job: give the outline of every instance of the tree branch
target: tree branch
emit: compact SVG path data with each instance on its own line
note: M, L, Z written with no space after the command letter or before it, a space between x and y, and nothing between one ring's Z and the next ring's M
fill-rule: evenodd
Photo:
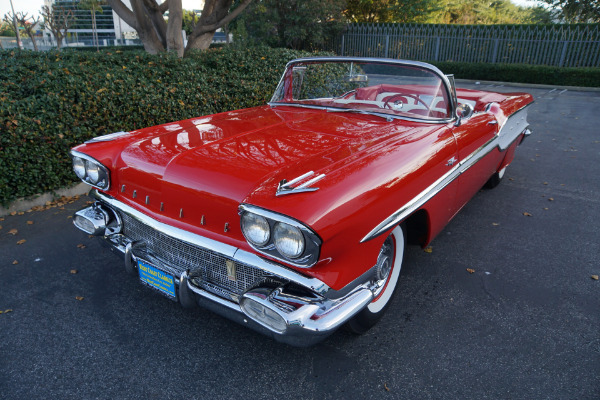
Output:
M169 9L169 4L168 0L165 0L163 3L158 6L159 11L163 14Z
M117 14L122 19L129 25L137 31L139 29L139 25L135 16L132 10L127 7L121 0L107 0L107 2L111 7Z
M211 32L215 31L220 28L224 25L230 22L235 18L250 4L252 0L243 0L241 4L234 10L226 16L220 20L217 20L217 22L209 25L202 24L198 24L193 31L191 36L197 37L205 33ZM211 16L207 16L207 19L211 18L212 20L213 15L209 15Z

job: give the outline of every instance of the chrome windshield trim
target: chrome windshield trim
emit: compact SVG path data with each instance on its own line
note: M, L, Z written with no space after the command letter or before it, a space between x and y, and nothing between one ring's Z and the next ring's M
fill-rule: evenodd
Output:
M452 92L452 86L448 77L443 72L433 65L428 63L416 61L399 59L364 57L323 56L318 57L307 57L295 59L288 62L276 88L279 88L290 66L296 63L305 62L362 62L379 63L422 68L427 70L438 76L443 83L451 105L451 110L450 117L433 121L408 117L399 116L383 113L383 115L411 121L431 123L447 123L456 119L455 112L457 104L454 103ZM288 103L280 103L272 101L275 93L267 104L271 106L278 105L292 105Z
M399 223L421 207L449 184L487 155L496 148L500 151L506 150L521 134L525 134L527 130L526 115L525 117L525 125L521 124L518 125L519 129L518 133L512 137L509 143L502 141L502 137L498 134L493 138L458 163L453 168L432 184L403 206L397 210L371 230L359 243L362 243L372 239L382 234L392 227ZM504 126L509 124L510 119L514 116L521 118L522 116L518 114L528 106L524 106L509 117ZM520 118L518 122L523 121Z
M324 295L330 290L329 286L318 279L305 276L293 270L287 268L274 262L268 261L254 254L230 245L211 239L202 236L158 221L115 199L96 190L93 194L96 198L120 211L125 213L145 224L165 234L194 245L206 248L219 253L241 263L253 266L266 272L280 277L308 288L319 294Z
M292 60L286 64L286 70L291 65L300 62L316 62L320 61L339 62L365 62L382 63L398 65L418 67L429 70L442 77L446 76L436 67L434 65L423 62L410 60L396 59L385 58L363 57L328 56L318 56L316 57L305 57Z
M402 120L432 124L443 124L454 121L454 118L436 119L431 120L399 115L390 114L364 110L355 109L350 109L326 106L281 102L269 102L268 105L272 107L285 106L313 109L324 110L330 112L339 112L341 113L354 111L354 113L381 117L389 121L390 118L396 120Z

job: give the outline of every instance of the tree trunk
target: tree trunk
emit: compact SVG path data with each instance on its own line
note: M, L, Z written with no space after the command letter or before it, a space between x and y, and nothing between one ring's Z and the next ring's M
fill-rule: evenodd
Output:
M157 54L165 50L165 47L163 43L160 39L141 1L142 0L131 0L131 4L137 23L137 31L146 51L151 54Z
M91 11L92 15L92 21L93 35L93 39L95 42L97 49L98 52L99 50L99 43L98 39L96 21L95 14L95 10L93 10Z
M184 53L182 30L182 20L183 16L182 7L182 0L167 0L169 9L169 17L166 34L167 36L167 50L172 51L177 53L178 57L183 57Z
M36 43L35 37L32 32L28 32L28 35L32 41L33 47L35 52L36 51L37 53L38 49L37 42Z
M186 54L191 50L201 50L208 49L211 43L215 33L214 31L202 34L198 36L193 36L193 35L188 38L188 44L185 50Z

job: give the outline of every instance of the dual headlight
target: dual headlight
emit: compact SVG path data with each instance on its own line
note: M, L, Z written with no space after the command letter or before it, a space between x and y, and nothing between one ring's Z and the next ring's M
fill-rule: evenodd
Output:
M89 156L79 152L71 151L71 155L73 162L73 169L78 178L80 178L83 182L103 190L107 190L110 185L109 173L108 169L96 160Z
M311 229L291 218L249 205L241 205L241 229L246 239L251 246L260 252L300 267L309 267L315 264L319 256L321 240Z

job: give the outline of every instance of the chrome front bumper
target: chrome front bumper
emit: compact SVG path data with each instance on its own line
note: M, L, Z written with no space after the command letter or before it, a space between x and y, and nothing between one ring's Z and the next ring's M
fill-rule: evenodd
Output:
M185 307L192 307L199 305L282 342L296 346L307 346L318 342L329 335L369 304L373 298L373 290L367 279L341 291L334 291L321 281L301 274L276 263L263 259L252 253L182 230L155 220L117 200L96 192L92 194L99 200L95 204L76 212L73 221L76 227L89 234L104 237L111 248L123 254L127 271L137 274L138 261L148 262L160 270L173 276L176 289L175 299ZM191 268L189 264L178 266L176 260L163 254L171 243L183 244L222 258L228 264L251 268L258 272L261 278L244 286L240 291L221 290L218 283L208 281L207 274L202 268L203 260L198 260L199 268ZM155 240L142 240L128 236L123 221L134 221L152 232L159 231L162 239L167 238L172 241L162 245L163 257L152 248L157 245Z

